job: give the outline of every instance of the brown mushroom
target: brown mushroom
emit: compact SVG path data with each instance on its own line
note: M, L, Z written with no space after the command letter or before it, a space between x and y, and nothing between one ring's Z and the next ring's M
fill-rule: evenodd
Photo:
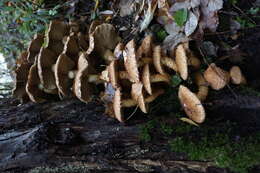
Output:
M145 57L151 57L152 55L152 35L147 35L143 40L140 46L137 51L137 57L138 59L144 56Z
M158 72L161 74L164 74L164 72L161 62L161 46L157 45L159 46L155 46L153 49L153 63L156 70Z
M187 58L185 50L183 44L179 44L176 49L176 58L175 56L176 60L176 63L178 71L180 75L183 80L187 80L188 76L188 61L187 63L188 58Z
M205 80L203 75L200 72L196 72L194 76L195 82L197 84L198 88L198 92L196 94L200 101L204 101L206 98L208 94L208 90L209 90L207 81Z
M27 58L28 62L33 63L35 62L35 58L38 53L39 53L42 46L44 42L44 35L40 34L36 34L33 39L30 43L28 49L27 48L28 54Z
M233 66L230 70L229 74L230 72L231 82L234 84L238 84L236 85L241 84L246 84L246 80L239 67L237 66Z
M54 20L52 22L51 20L48 30L48 36L49 40L53 40L60 41L62 40L64 36L69 34L69 28L68 24L62 21Z
M223 88L229 83L230 77L229 73L222 69L218 67L213 63L212 64L211 63L205 72L204 71L204 76L205 80L209 83L212 88L216 90L219 90Z
M186 87L182 85L180 85L178 95L179 98L182 106L188 117L192 120L198 123L202 123L205 119L205 112L204 108L201 103L197 96Z
M76 35L72 33L69 37L65 37L64 41L63 39L64 43L64 48L63 53L64 53L68 56L72 58L75 62L77 62L79 50L79 46L77 41L77 37Z
M139 81L139 74L137 62L136 56L135 45L134 40L132 40L126 44L125 49L123 52L124 60L124 62L125 68L129 75L129 80L134 83L138 83Z
M143 111L141 112L147 113L145 102L143 94L143 84L139 82L140 83L133 83L132 86L131 93L133 100L135 100L138 104L139 108Z

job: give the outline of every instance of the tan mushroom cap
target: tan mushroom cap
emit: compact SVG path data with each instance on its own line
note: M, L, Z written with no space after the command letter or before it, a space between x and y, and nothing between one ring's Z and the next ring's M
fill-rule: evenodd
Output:
M133 83L132 86L131 93L133 100L135 100L138 104L139 108L143 111L141 112L147 113L146 105L145 104L145 100L143 94L143 85L140 81L139 83Z
M38 77L38 72L36 64L32 65L29 72L28 79L26 86L26 91L31 101L38 103L46 101L45 96L46 98L46 93L44 93L44 91L39 88L40 82L39 75Z
M180 75L183 80L187 80L188 76L188 65L187 58L184 46L182 45L184 44L179 44L176 49L175 56L176 63L178 71Z
M181 104L185 111L188 117L192 120L198 123L202 123L205 119L205 115L206 116L204 108L201 103L197 96L186 87L182 85L180 85L179 89L178 96L180 100Z
M75 69L76 67L76 65L74 61L69 58L66 54L61 54L58 58L56 63L54 71L56 82L57 87L60 93L65 96L69 96L71 92L71 88L73 83L72 84L72 79L69 78L69 72Z
M54 40L49 40L46 46L47 48L54 52L55 52L56 56L60 55L62 52L64 48L64 46L63 42L59 40L60 41Z
M124 122L124 118L121 111L122 111L121 108L121 90L120 88L116 88L115 91L113 101L113 107L115 118L120 122Z
M36 34L33 39L30 43L28 48L27 51L29 52L27 58L28 62L33 63L34 63L36 55L38 54L44 42L44 35L40 34Z
M52 70L52 66L56 63L57 58L54 52L53 52L47 48L42 48L39 54L37 64L39 77L41 82L42 83L44 88L49 90L53 90L57 88L56 85L54 73Z
M152 35L147 35L143 40L140 46L137 51L137 57L138 59L142 57L142 56L147 57L153 56L152 55Z
M230 76L229 73L222 69L218 67L213 63L212 64L211 63L205 72L204 71L204 76L205 80L209 83L212 88L216 90L219 90L223 88L227 85L230 80Z
M144 87L148 94L152 95L152 90L150 78L150 73L149 64L146 64L143 69L142 78L142 82L144 86Z
M56 40L61 41L65 35L68 35L69 31L69 26L65 22L56 20L52 20L54 21L51 21L48 29L48 39L51 40Z
M108 67L108 71L109 81L112 85L115 89L116 88L119 87L118 78L117 62L116 60L115 60L111 62Z
M83 102L88 103L91 99L91 97L93 93L93 86L89 83L88 79L89 71L88 66L89 68L89 64L87 60L87 56L85 53L81 53L81 54L78 61L78 70L75 77L74 82L73 89L74 93L78 99L79 99Z
M195 81L198 87L198 92L196 94L200 101L204 101L207 97L209 88L208 89L208 84L206 80L205 80L203 75L199 72L196 72L194 76Z
M246 80L241 71L239 67L237 66L233 66L230 70L229 74L230 72L231 82L234 84L245 84L246 82Z
M28 97L27 93L26 92L26 86L27 80L29 73L29 72L31 65L30 63L22 63L16 68L15 73L15 86L12 92L13 97L14 97L21 100L22 102L26 100Z
M114 51L114 55L115 59L121 59L119 58L123 57L124 44L120 42L119 42L115 48Z
M199 58L194 55L191 51L189 51L187 52L188 60L188 65L192 66L194 69L199 69L201 64L201 62Z
M116 46L119 42L121 40L116 31L113 25L104 23L105 24L98 25L95 29L93 33L94 41L95 45L94 49L96 53L97 52L99 56L103 57L105 53L106 50L110 50L110 51L114 50Z
M125 50L123 51L124 61L125 68L129 75L129 80L134 83L138 83L139 81L139 74L137 62L136 56L135 45L134 40L132 40L128 42L125 47Z
M155 68L158 73L163 74L164 74L164 72L161 62L161 46L157 45L159 46L155 46L153 49L153 63Z

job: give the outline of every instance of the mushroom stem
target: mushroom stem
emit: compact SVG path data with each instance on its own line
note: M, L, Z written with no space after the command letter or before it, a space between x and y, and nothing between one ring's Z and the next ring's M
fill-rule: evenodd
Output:
M175 71L177 71L177 66L174 60L168 57L164 57L161 59L161 63L171 69Z
M150 80L151 83L164 82L169 83L170 81L170 77L168 75L154 74L156 75L151 75Z
M68 76L70 79L74 79L78 70L72 70L68 72Z
M206 81L201 73L197 72L196 74L195 72L195 81L198 86L198 92L196 94L200 101L204 101L206 98L208 94L208 90L209 90L207 81Z

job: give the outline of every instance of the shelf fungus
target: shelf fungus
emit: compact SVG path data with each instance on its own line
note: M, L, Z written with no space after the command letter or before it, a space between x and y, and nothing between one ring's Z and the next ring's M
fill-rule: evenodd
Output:
M180 100L182 106L188 117L192 120L197 123L201 123L204 122L206 114L203 106L201 103L201 102L197 96L186 87L182 85L180 85L178 93L178 96Z
M33 63L35 62L36 57L39 53L42 46L44 42L44 35L40 34L36 34L33 39L30 43L29 46L27 50L28 54L27 58L28 62Z
M234 85L235 84L239 85L240 84L246 84L246 80L239 67L237 66L233 66L230 70L229 75L230 73L231 81Z
M211 88L213 88L215 90L219 90L223 88L228 84L230 80L230 76L229 73L222 69L218 67L213 63L211 64L210 64L206 71L204 73L204 77L206 81L210 84Z

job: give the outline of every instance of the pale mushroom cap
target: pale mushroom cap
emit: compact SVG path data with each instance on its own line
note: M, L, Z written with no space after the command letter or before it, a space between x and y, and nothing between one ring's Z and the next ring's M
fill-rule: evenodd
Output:
M88 62L85 54L84 53L79 57L78 66L78 70L75 77L74 82L73 90L75 95L79 99L83 102L88 103L91 99L91 97L93 93L93 86L90 85L88 81Z
M153 49L153 60L154 66L157 72L161 73L159 74L164 74L164 72L161 62L161 46L157 45L159 46L155 46Z
M115 60L111 62L108 67L108 72L109 80L113 87L116 88L117 88L119 84L118 83L118 72L116 68L117 64L117 63Z
M150 73L149 64L146 64L143 69L142 78L142 82L146 91L148 92L148 94L152 95L152 91L150 79Z
M205 80L203 75L201 73L197 72L196 72L194 76L195 81L198 86L198 92L196 94L200 101L204 101L206 98L208 94L208 90L209 90L207 81Z
M142 111L142 112L147 113L145 102L143 94L143 84L139 82L140 83L136 83L132 84L132 88L131 93L133 99L137 102L139 107Z
M113 102L113 108L115 116L116 119L121 122L124 122L123 116L121 110L121 93L120 88L117 88L115 91Z
M180 85L179 89L178 96L180 100L181 104L185 111L188 117L192 120L198 123L202 123L205 119L206 114L205 113L204 107L202 105L200 101L194 93L192 92L186 87L182 85Z
M37 66L36 65L32 65L29 72L28 79L26 86L26 91L31 101L38 103L43 102L45 101L44 97L45 93L41 90L39 88L40 81L37 70Z
M60 93L65 96L69 96L71 91L70 92L70 88L72 87L72 80L68 77L68 73L76 68L76 65L73 60L72 60L65 54L61 54L58 58L55 67L55 71L54 71L56 82L57 87Z
M243 80L243 76L241 71L239 67L237 66L233 66L230 70L230 75L232 83L237 84L241 84Z
M152 35L147 35L143 40L140 46L137 51L137 58L141 58L142 56L149 57L151 56L152 50Z
M188 66L186 53L184 48L183 44L179 44L176 49L176 63L178 71L183 80L187 80L188 76Z
M209 83L212 88L216 90L219 90L225 87L228 83L230 79L230 77L229 73L216 66L213 62L212 65L211 63L205 72L204 71L204 76L205 80Z
M134 83L139 82L139 75L137 63L135 48L135 45L134 40L129 41L125 47L125 50L123 51L124 61L125 68L129 75L129 80Z

